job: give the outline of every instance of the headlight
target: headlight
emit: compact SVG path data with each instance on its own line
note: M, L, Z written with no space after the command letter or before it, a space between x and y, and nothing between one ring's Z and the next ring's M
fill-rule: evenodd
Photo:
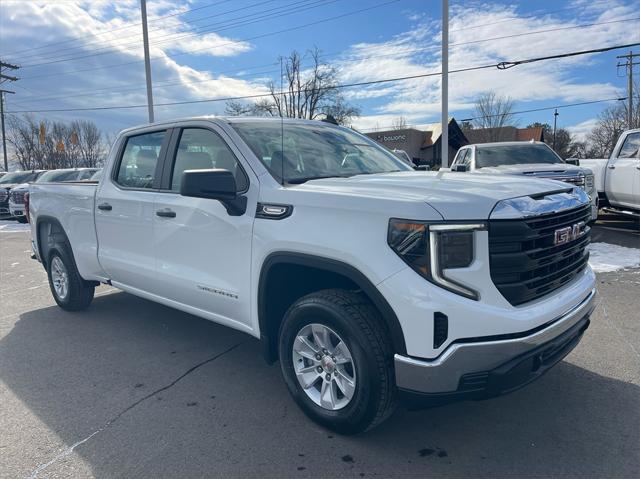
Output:
M475 257L474 231L486 229L485 224L431 224L423 222L397 219L390 219L387 244L411 267L419 274L429 281L443 288L471 299L478 300L480 296L477 292L446 277L445 270L470 267Z
M585 178L585 183L587 188L589 189L593 188L594 184L594 175L587 175Z

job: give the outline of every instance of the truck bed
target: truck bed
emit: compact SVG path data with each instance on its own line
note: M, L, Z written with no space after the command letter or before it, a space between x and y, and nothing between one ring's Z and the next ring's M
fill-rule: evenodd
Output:
M98 181L79 181L76 182L31 184L29 190L30 194L29 198L31 215L31 228L32 238L37 238L38 221L45 217L53 218L60 222L62 227L68 236L79 272L84 277L102 276L102 269L98 262L97 253L98 245L95 226L95 197Z

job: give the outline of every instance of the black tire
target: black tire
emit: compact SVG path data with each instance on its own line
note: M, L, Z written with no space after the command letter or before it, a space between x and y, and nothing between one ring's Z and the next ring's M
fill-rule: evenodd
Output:
M20 223L24 224L27 223L27 219L25 215L16 217L16 220Z
M51 249L47 263L47 273L51 292L58 306L67 311L78 311L86 309L90 304L94 296L95 288L93 284L86 281L79 274L74 260L66 245L56 245ZM64 266L66 270L68 278L68 291L64 297L61 297L54 286L52 275L52 265L56 258L60 260Z
M279 355L282 372L288 388L294 399L304 412L314 421L341 434L356 434L372 428L386 419L395 410L397 393L393 363L393 353L388 334L378 312L368 299L362 295L344 290L323 290L303 297L294 303L286 313L279 333ZM293 343L299 331L305 326L312 323L324 325L339 335L350 350L357 380L353 396L347 405L338 410L325 409L314 402L307 394L297 380L293 362Z

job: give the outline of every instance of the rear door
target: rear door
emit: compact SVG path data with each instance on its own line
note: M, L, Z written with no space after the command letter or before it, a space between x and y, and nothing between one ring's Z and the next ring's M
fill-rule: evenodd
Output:
M162 190L156 197L153 219L154 229L154 246L158 279L162 282L160 292L161 296L198 310L215 321L237 327L250 326L250 285L252 233L259 189L257 178L223 130L211 122L193 122L175 130L170 151L167 156ZM239 216L231 216L221 202L217 200L180 196L179 191L183 172L187 170L213 168L227 169L235 174L238 194L247 196L248 202L246 212Z
M153 225L155 197L160 186L163 158L168 144L171 131L167 129L154 129L141 133L137 133L122 139L111 171L103 177L96 196L95 207L95 218L98 241L98 258L101 265L114 283L152 293L155 288L155 258L153 250Z
M638 207L638 197L640 186L640 132L634 132L628 134L619 150L614 152L615 157L612 157L607 164L605 180L605 189L608 198L611 203L616 205L632 207Z

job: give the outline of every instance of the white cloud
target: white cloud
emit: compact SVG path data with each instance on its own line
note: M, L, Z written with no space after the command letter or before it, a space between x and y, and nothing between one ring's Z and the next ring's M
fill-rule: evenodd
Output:
M571 126L565 128L579 141L585 141L588 135L593 129L597 123L597 118L592 118Z
M618 43L628 43L630 30L639 26L637 22L615 23L583 28L565 29L587 23L598 23L637 16L637 7L618 1L578 1L555 14L526 17L519 14L516 7L490 3L452 6L450 20L450 70L473 66L491 64L506 60L517 60ZM580 70L597 65L595 56L582 56L518 66L504 71L493 68L462 73L452 73L449 78L449 100L451 113L471 109L476 98L485 91L491 90L513 97L517 103L551 100L561 102L576 102L616 97L622 93L619 88L609 82L589 81L579 77ZM341 71L345 81L362 82L383 78L428 74L440 72L440 26L436 23L424 21L416 27L387 41L373 44L354 44L344 56ZM437 118L440 108L440 77L438 75L390 84L374 85L361 88L351 98L379 98L369 118L362 117L356 123L361 126L380 121L382 115L393 118L410 113L417 119L429 120ZM564 30L521 36L511 36L559 28ZM496 40L473 43L487 38Z
M0 47L3 58L22 65L20 82L15 84L18 94L8 102L17 101L13 109L81 108L95 106L110 106L146 103L143 56L141 41L139 0L79 0L53 3L35 0L27 2L12 2L10 7L2 6L2 41ZM214 74L188 65L190 57L175 54L198 50L197 54L212 57L236 56L251 49L251 44L215 33L189 35L192 25L184 22L178 15L155 21L159 17L190 9L190 1L155 0L148 3L149 26L154 87L154 99L156 103L259 94L267 92L263 81ZM99 112L57 113L46 116L59 119L83 117L92 118L109 131L144 120L146 113L145 109ZM193 112L200 114L221 112L224 108L223 102L180 108L158 107L156 117L160 119ZM35 64L73 57L85 57L75 60L30 67ZM75 70L91 70L69 75L59 74ZM50 47L36 48L49 43L56 43ZM82 94L95 90L95 95Z

